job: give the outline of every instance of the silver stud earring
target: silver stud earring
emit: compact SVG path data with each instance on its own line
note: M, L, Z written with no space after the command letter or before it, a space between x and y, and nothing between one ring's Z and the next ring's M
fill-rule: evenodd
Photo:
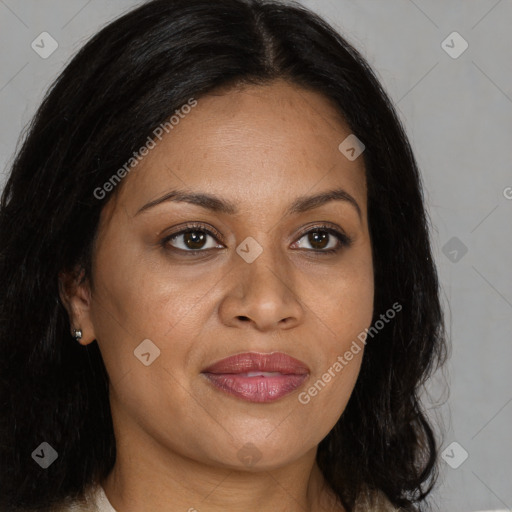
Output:
M81 340L82 336L82 330L80 329L73 329L73 337L76 339L74 340L78 342Z

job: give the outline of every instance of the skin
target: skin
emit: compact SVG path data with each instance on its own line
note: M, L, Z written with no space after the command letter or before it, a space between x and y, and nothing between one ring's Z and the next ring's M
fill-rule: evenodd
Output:
M371 242L368 228L366 187L363 157L350 162L337 147L351 132L329 99L281 80L270 84L220 92L198 99L198 105L163 139L125 179L103 211L94 251L92 279L77 285L70 275L63 278L62 297L69 311L71 326L83 329L83 346L97 339L110 379L110 399L117 444L116 466L102 484L113 507L124 512L155 511L305 511L338 510L315 461L317 446L341 416L356 382L363 354L363 349L307 404L300 403L297 396L320 378L371 323L374 293ZM247 351L265 352L282 351L306 363L312 373L299 389L272 403L251 403L216 390L200 372L214 362L231 355ZM210 211L194 204L168 201L137 214L140 208L176 188L210 193L234 203L240 211L235 215ZM283 212L297 197L315 194L341 187L358 202L362 217L349 201L331 201L309 211L288 216ZM208 236L202 245L209 251L191 256L194 245L184 234L162 246L161 239L184 228L186 222L197 222L222 234L223 241ZM354 240L336 254L320 254L322 250L339 246L334 235L318 245L300 230L317 226L327 221ZM160 349L160 356L146 367L133 353L144 339L149 339ZM251 264L240 257L235 248L248 237L254 238L264 250ZM237 452L251 442L261 457L251 468L238 458Z

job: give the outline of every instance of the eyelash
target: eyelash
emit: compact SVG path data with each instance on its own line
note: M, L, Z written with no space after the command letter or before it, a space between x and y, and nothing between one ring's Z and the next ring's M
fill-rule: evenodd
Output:
M312 232L325 232L337 238L339 245L337 248L324 250L305 249L318 254L333 254L338 253L341 249L349 247L352 243L352 239L345 234L330 226L325 224L319 225L300 233L298 240ZM222 236L217 232L212 231L204 226L205 225L190 223L192 224L187 224L185 229L167 236L161 241L161 245L163 248L168 250L167 246L170 241L182 235L192 232L202 232L214 238L218 242ZM194 255L207 252L212 249L192 250L185 250L173 247L171 249L184 253Z

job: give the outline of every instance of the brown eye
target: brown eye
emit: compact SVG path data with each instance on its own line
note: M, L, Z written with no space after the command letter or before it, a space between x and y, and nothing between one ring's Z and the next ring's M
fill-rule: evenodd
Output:
M183 241L185 246L190 249L195 250L202 249L204 245L207 236L202 232L195 231L191 231L183 234Z
M302 249L309 249L316 252L330 254L338 252L341 248L350 246L352 240L346 235L330 227L317 227L303 234L296 244ZM304 238L307 242L301 242ZM308 245L311 247L304 246L304 244Z
M326 248L326 241L327 243L332 236L324 231L311 231L307 234L308 238L308 241L314 249L318 250L322 250Z
M219 238L222 238L222 235L215 233L201 224L189 224L183 229L164 238L160 243L164 249L173 250L184 253L206 252L212 249L221 248L225 247L221 244L219 246Z
M190 228L172 235L165 240L165 243L177 249L189 252L198 251L205 251L216 247L218 246L214 243L215 239L214 235L208 231L203 229ZM207 246L209 237L213 239L209 246Z

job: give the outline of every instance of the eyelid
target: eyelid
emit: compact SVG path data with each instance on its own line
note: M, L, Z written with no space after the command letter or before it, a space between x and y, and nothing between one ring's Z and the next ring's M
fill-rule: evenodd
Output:
M217 239L217 241L224 241L225 237L215 228L208 224L191 222L179 227L179 230L165 236L164 240L168 240L185 233L196 230L204 232Z
M320 223L313 223L307 226L301 230L297 236L300 238L312 231L319 230L327 231L329 233L342 236L348 243L352 239L346 234L344 230L335 224L328 222L324 222L320 221Z

